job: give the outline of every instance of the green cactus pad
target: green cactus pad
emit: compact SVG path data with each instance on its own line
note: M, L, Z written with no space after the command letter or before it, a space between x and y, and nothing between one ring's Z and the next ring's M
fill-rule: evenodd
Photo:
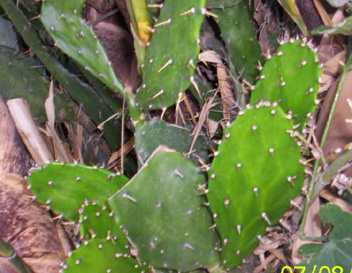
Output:
M292 40L280 46L275 56L267 61L260 75L260 79L257 83L254 91L252 92L251 103L254 104L262 100L267 101L278 102L285 112L292 112L295 122L305 125L308 114L315 110L315 102L319 86L319 81L321 70L315 53L305 42L297 40Z
M226 44L231 61L238 74L242 75L247 81L254 82L258 73L257 64L261 57L261 52L259 44L256 37L256 31L249 12L248 1L244 0L215 0L213 1L209 1L208 7L217 15L216 19L220 28L222 37Z
M257 105L256 107L250 108L240 115L236 120L225 132L225 138L220 146L209 173L209 192L208 196L211 208L214 213L214 218L223 243L223 263L226 268L231 268L240 264L254 249L258 243L258 236L262 235L268 226L277 222L282 215L290 206L290 202L300 191L304 176L304 169L300 162L300 148L288 131L292 130L293 122L287 118L279 107Z
M81 230L85 239L93 238L99 238L103 239L106 238L115 240L120 237L122 233L120 228L115 220L114 215L110 208L107 204L102 205L86 200L82 206L79 210L80 218L79 222L81 226ZM127 240L125 244L127 245Z
M54 0L45 0L42 5L41 20L43 24L54 40L56 45L65 53L72 58L88 71L98 78L112 90L116 92L122 92L124 88L122 84L117 78L103 47L96 36L93 30L84 20L81 16L84 8L85 0L62 0L58 1Z
M71 256L68 258L63 266L63 273L76 273L78 272L91 273L147 273L141 269L136 260L130 256L127 251L118 244L120 243L110 240L105 240L96 238L88 241L79 248L72 252Z
M137 128L135 135L135 148L137 152L140 162L144 163L149 157L160 145L164 145L179 152L188 153L192 143L192 137L191 132L185 128L170 124L160 120L155 119L149 122L145 122L142 127ZM193 148L191 155L197 155L207 162L208 159L207 144L205 140L202 136L199 136Z
M151 157L135 177L113 196L109 200L110 205L120 220L123 227L138 251L140 259L159 269L168 269L180 271L190 271L198 268L212 266L218 263L218 256L214 249L216 245L216 235L212 227L210 215L203 205L205 199L200 195L199 188L206 187L204 178L190 160L185 159L181 154L167 149L161 146Z
M128 179L121 175L117 175L105 170L76 164L68 164L53 163L33 171L29 178L29 183L34 194L39 201L48 205L56 214L61 214L66 218L74 221L78 221L79 215L79 209L85 200L94 200L97 204L104 205L108 198L126 183Z
M144 81L140 89L138 90L137 101L143 108L158 109L164 108L175 104L178 98L180 93L184 92L189 86L191 82L190 78L193 74L198 60L199 46L199 36L201 27L204 17L203 13L206 0L165 0L158 22L154 26L155 32L146 51L146 55L145 62L142 67Z

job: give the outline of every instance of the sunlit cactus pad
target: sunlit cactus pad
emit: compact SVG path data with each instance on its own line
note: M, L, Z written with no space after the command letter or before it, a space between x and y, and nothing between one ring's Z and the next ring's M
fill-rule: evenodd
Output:
M300 193L304 175L304 169L300 162L300 149L293 138L288 132L292 130L293 122L287 118L279 107L267 106L262 105L251 108L240 114L233 124L225 132L225 138L219 147L217 155L209 172L209 192L208 196L213 215L223 243L223 261L225 268L231 268L240 264L254 249L258 243L258 236L262 235L267 227L276 223L282 215L290 206L290 200Z
M185 128L170 124L160 120L155 119L144 123L142 127L137 128L135 135L135 148L140 161L144 163L155 150L161 145L163 145L182 153L188 154L191 147L193 138L191 132ZM199 136L196 141L190 154L194 159L198 156L206 162L208 159L208 148L205 139L201 136Z
M72 58L93 75L97 75L99 79L115 92L122 92L123 88L122 84L116 77L113 69L103 47L96 36L93 30L83 19L83 11L86 0L45 0L42 5L41 20L43 24L54 40L57 47Z
M210 214L204 206L205 199L201 196L199 189L204 188L205 179L199 172L198 168L191 161L186 159L179 153L160 147L151 157L137 175L130 180L119 192L109 199L109 203L119 219L129 238L135 245L142 260L159 269L166 268L184 272L193 270L197 268L212 266L218 264L218 256L215 250L216 244L216 235L212 226Z
M92 240L88 241L72 253L72 254L66 261L63 267L63 273L76 273L78 272L91 273L148 273L142 270L135 259L131 257L126 249L122 249L118 242L112 240L100 239L97 238Z
M199 36L201 27L204 17L203 13L206 0L166 0L163 5L159 19L154 26L154 33L149 46L147 49L145 61L142 65L143 77L143 84L138 91L137 100L143 108L160 109L175 104L178 98L180 93L184 92L189 86L191 82L190 78L193 74L197 63L199 50Z
M289 42L281 45L278 49L277 53L266 62L260 76L254 91L252 92L251 103L254 104L262 100L267 101L278 102L285 112L292 112L295 123L300 123L304 125L307 119L307 114L311 113L315 108L315 103L319 86L319 81L321 70L316 54L304 41L298 40L292 40Z
M31 189L38 201L48 205L55 213L60 214L66 218L74 221L78 221L79 215L79 210L85 200L93 201L100 205L104 205L108 198L126 183L128 179L122 175L118 175L102 169L75 164L70 164L52 163L33 171L29 178L29 182Z

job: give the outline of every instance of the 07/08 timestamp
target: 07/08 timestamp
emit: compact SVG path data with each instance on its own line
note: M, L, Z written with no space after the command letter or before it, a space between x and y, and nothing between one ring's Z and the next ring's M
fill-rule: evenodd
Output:
M341 266L337 266L337 265L332 267L330 266L320 266L314 265L312 269L309 272L306 267L307 266L289 266L287 265L282 267L280 273L352 273L352 266L351 264L351 268L346 270L345 268Z

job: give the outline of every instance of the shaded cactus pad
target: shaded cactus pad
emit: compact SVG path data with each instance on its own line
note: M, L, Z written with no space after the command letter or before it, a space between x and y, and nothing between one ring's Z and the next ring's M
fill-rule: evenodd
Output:
M93 201L100 205L104 205L108 198L126 183L128 179L124 176L115 174L105 170L87 166L75 164L71 164L51 163L44 167L33 171L28 180L32 191L38 200L43 203L48 205L56 214L61 214L66 218L74 221L78 221L79 215L79 210L85 200Z
M142 270L136 260L129 255L126 251L121 251L120 246L118 246L118 242L112 240L98 239L98 238L86 242L80 248L76 249L66 261L63 267L63 273L75 273L79 272L90 273L138 273L146 272Z
M315 110L315 102L317 95L321 70L315 53L304 41L296 40L293 40L280 46L276 54L271 59L267 61L260 75L260 79L257 83L255 88L252 93L251 104L255 104L260 101L265 101L278 102L285 112L292 112L295 122L303 124L306 122L308 114Z
M225 138L219 148L218 153L209 172L209 192L208 196L213 215L223 243L223 262L225 267L231 268L240 264L254 249L258 243L258 236L262 235L268 226L277 222L282 215L290 207L290 202L300 191L303 181L304 169L300 162L300 148L289 134L293 126L293 122L287 118L279 107L266 106L262 105L250 108L240 115L230 127L226 129Z
M254 82L258 73L257 64L261 57L261 53L259 44L256 38L256 32L253 21L252 21L249 9L249 2L246 0L213 0L208 2L208 7L218 16L216 19L220 27L222 37L226 44L231 61L238 74L242 75L247 81Z
M136 176L131 179L129 183L113 196L109 200L111 207L118 217L126 233L137 248L141 259L158 269L165 268L181 271L190 271L198 268L211 266L218 263L218 256L214 249L216 245L216 233L210 228L212 224L210 215L204 205L205 201L197 189L204 186L205 180L191 161L186 159L179 153L160 147L150 158Z
M143 78L143 86L139 89L137 97L138 101L143 108L160 109L175 104L178 98L180 93L184 92L189 86L191 82L190 78L193 74L197 63L199 50L199 36L201 27L204 17L203 13L206 0L165 0L158 22L154 26L154 33L151 42L146 51L146 56L144 64L142 64Z
M103 47L96 36L92 28L86 23L82 17L84 7L86 0L62 0L58 1L54 0L45 0L42 5L41 20L46 29L50 34L59 48L77 62L85 69L97 77L112 90L116 92L122 92L124 86L116 77L113 69Z
M192 141L192 136L190 131L185 128L170 124L160 120L154 120L144 123L143 126L137 128L135 135L135 147L140 161L144 163L149 157L160 145L164 145L179 152L188 153L191 147ZM199 136L192 150L191 155L197 155L201 157L204 161L208 161L208 150L207 144L205 140L202 136Z

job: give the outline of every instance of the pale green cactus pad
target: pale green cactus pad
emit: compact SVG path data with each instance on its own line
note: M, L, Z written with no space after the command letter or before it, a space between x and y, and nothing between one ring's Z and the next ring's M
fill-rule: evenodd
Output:
M215 250L216 246L216 235L212 225L210 214L204 206L205 199L201 195L200 189L205 189L205 180L193 162L186 159L179 153L160 147L151 157L135 177L113 196L109 200L111 207L120 220L124 230L137 249L140 259L159 269L170 269L184 272L200 268L211 267L219 263L218 254Z
M108 204L100 205L95 202L91 202L87 200L85 200L81 208L79 209L80 219L79 221L84 238L88 239L91 238L111 239L115 240L122 238L123 241L122 231L115 220L114 214L111 210ZM125 245L127 245L127 241L125 241Z
M192 136L192 132L184 128L155 119L145 123L140 127L136 129L135 138L135 148L140 162L144 163L155 150L161 145L167 146L167 147L186 154L189 153L191 157L197 159L197 155L204 161L208 161L208 146L203 136L199 136L196 141L190 154L189 152L192 144L193 137Z
M32 172L28 180L32 190L38 201L48 205L55 213L60 214L66 218L74 221L78 221L79 215L79 210L85 200L93 201L103 206L109 197L126 183L128 179L122 175L118 175L102 169L75 164L71 164L51 163Z
M249 108L237 118L233 124L225 131L225 138L219 148L209 173L209 192L208 196L214 219L222 240L223 246L222 260L225 268L231 268L237 266L252 252L259 242L260 237L268 226L275 224L290 205L290 201L300 193L304 176L304 169L300 162L300 149L296 142L289 133L293 126L293 122L287 118L279 107L266 106L262 105Z
M194 72L198 60L199 46L199 37L201 26L204 18L203 11L207 0L180 0L176 1L170 0L165 0L159 19L154 26L154 32L150 44L147 49L145 61L142 65L143 77L143 85L139 88L137 98L138 102L143 108L158 109L164 108L175 104L180 94L186 90L191 83L190 79Z
M267 101L278 102L285 112L292 112L293 116L295 122L304 125L307 119L307 115L315 110L315 105L317 94L319 87L319 82L321 70L316 54L304 41L296 40L293 40L280 46L276 54L267 61L260 75L260 79L257 83L255 89L252 93L251 102L253 105L262 100Z
M138 273L146 272L142 270L136 260L130 256L128 252L119 245L119 243L112 240L100 239L96 238L88 241L80 247L74 251L72 253L63 266L63 273L75 273L79 272L90 273Z
M247 81L254 82L258 73L257 65L261 57L261 52L259 44L256 37L256 31L250 15L248 4L250 3L246 0L214 0L209 2L208 6L217 16L216 21L218 22L221 32L222 37L225 41L232 64L236 70L236 74L243 76Z
M100 81L107 85L110 89L116 92L122 92L124 87L115 75L114 71L103 47L96 36L92 28L86 23L82 17L82 14L86 0L62 0L58 1L54 0L45 0L42 5L41 20L43 24L54 40L56 45L65 53L72 58L93 75L97 75Z

